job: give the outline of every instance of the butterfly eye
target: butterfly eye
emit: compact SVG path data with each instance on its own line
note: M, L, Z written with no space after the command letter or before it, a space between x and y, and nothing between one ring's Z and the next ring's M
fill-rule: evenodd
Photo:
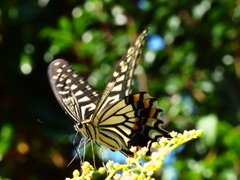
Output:
M76 131L78 131L83 128L83 124L79 122L75 124L74 127Z

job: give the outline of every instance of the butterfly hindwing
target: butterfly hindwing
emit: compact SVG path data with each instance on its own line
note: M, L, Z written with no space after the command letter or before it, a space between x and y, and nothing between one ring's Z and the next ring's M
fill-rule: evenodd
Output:
M72 117L75 122L79 122L86 119L89 119L96 107L96 103L99 98L99 94L85 81L83 77L78 74L65 60L61 59L57 59L50 64L48 70L48 74L50 81L51 86L56 97L59 103L66 112L66 113Z
M162 136L169 137L168 132L161 128L163 122L160 118L160 114L162 111L158 106L155 98L153 98L148 94L144 92L139 93L131 94L125 97L121 100L109 106L99 113L96 118L100 120L98 124L99 130L99 143L104 145L108 147L113 150L120 150L123 154L128 155L133 154L128 150L132 146L136 146L141 147L148 146L148 142L158 141Z

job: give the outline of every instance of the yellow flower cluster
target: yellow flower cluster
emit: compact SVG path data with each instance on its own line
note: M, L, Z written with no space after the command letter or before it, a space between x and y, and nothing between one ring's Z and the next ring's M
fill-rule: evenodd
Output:
M106 163L107 170L103 166L97 170L94 169L92 165L88 162L84 162L82 166L82 175L77 169L73 173L73 178L66 178L66 180L88 180L93 179L93 175L98 173L99 174L103 174L107 171L107 175L106 180L114 179L117 180L123 180L127 179L136 180L150 180L155 171L157 171L161 169L165 156L170 152L182 144L186 142L201 136L204 132L201 130L193 130L189 131L184 131L183 134L175 132L171 132L170 134L172 138L170 139L165 138L161 138L159 143L156 142L152 144L153 154L152 152L151 156L146 156L149 149L145 147L137 151L137 148L135 147L130 148L130 150L135 156L126 158L126 164L121 164L110 161ZM146 160L146 162L140 165L140 159ZM122 171L121 175L116 172L120 170Z

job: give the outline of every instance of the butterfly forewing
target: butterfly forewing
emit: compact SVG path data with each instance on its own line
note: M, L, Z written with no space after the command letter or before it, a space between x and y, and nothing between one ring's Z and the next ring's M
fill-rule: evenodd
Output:
M59 103L66 112L77 122L81 122L82 120L89 119L93 113L96 107L96 104L99 98L99 94L86 82L83 77L78 74L65 60L61 59L57 59L50 64L48 70L48 74L50 81L51 86L56 97Z
M107 84L99 101L97 105L96 112L95 110L94 116L99 112L100 112L106 107L109 105L114 103L123 98L131 93L134 73L138 60L139 56L140 56L145 39L149 28L146 28L131 45L123 56L118 63L109 79Z

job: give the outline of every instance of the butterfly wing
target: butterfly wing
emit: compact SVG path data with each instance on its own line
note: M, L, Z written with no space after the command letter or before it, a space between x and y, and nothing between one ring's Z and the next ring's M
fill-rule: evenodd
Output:
M116 102L124 97L129 95L132 92L133 74L139 57L141 53L144 42L149 28L146 28L131 45L123 56L118 63L109 79L107 84L99 101L95 112L93 116L94 117L97 113L102 111L103 108L107 107L107 106Z
M141 54L142 47L148 30L147 27L134 42L120 60L112 74L101 96L87 84L82 76L78 75L67 62L61 59L58 59L52 62L49 66L48 73L51 85L55 95L63 109L74 119L76 123L81 122L87 119L92 119L89 121L84 121L82 126L78 127L81 132L81 127L85 127L85 130L88 137L99 144L104 145L115 151L119 150L120 151L127 156L133 154L128 150L133 146L143 147L154 141L158 141L161 136L170 137L167 132L161 128L162 121L160 118L161 109L157 106L156 99L143 92L139 93L131 94L133 75L139 55ZM91 130L87 128L89 123Z
M72 66L69 65L69 63L62 59L57 59L52 62L49 66L48 70L48 74L51 86L54 93L59 103L66 113L71 116L73 120L77 123L90 118L94 111L96 107L97 102L99 99L99 94L85 81L83 77L73 70Z
M108 147L112 150L117 151L117 150L121 151L124 155L128 156L133 154L128 150L133 146L142 147L150 145L147 143L157 141L162 137L170 137L167 131L161 128L163 122L160 118L160 114L162 111L158 106L155 98L153 98L145 92L141 92L139 93L135 93L125 97L121 100L109 106L99 113L96 117L99 121L99 128L98 141L99 143Z

